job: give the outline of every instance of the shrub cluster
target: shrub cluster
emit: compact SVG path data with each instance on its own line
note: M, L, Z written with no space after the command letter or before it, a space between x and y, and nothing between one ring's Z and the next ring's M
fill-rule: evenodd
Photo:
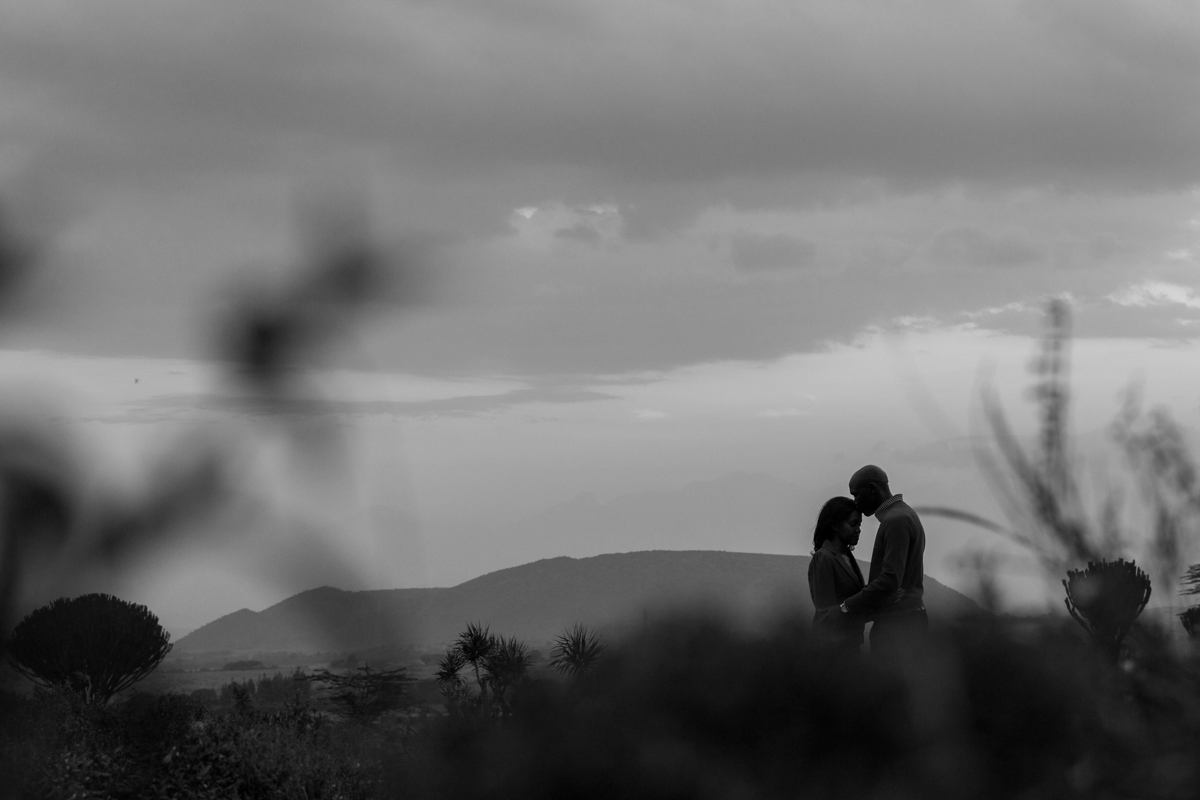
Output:
M407 718L404 724L365 726L323 715L301 700L276 711L263 710L247 690L234 689L234 707L219 712L186 696L136 697L106 706L81 704L65 692L41 692L34 698L4 697L0 717L0 780L30 797L512 798L822 797L1002 798L1193 797L1200 778L1200 661L1192 654L1174 652L1153 628L1134 626L1119 666L1070 620L1015 621L990 618L967 621L934 633L925 651L904 662L883 662L868 655L826 651L811 640L805 620L785 620L767 634L750 635L700 616L660 622L635 639L609 647L591 670L569 681L531 673L503 715L431 714Z
M310 685L304 672L298 668L288 675L278 672L270 676L262 675L257 680L250 678L243 681L232 681L221 686L219 690L207 689L194 690L190 695L194 700L226 708L234 706L239 693L244 694L259 707L278 709L290 703L306 703L311 695Z
M211 798L365 798L377 796L371 786L376 779L354 751L362 742L348 741L305 703L293 702L277 712L256 709L248 693L238 685L234 708L215 714L203 703L182 695L138 696L105 706L84 703L70 691L40 691L32 698L6 695L0 774L12 796L46 798L139 798L162 797ZM23 738L22 728L33 734Z
M639 639L612 650L591 675L571 689L550 681L531 682L515 715L504 724L480 725L466 717L450 718L424 742L429 754L405 782L409 792L431 797L896 797L997 798L1020 797L1193 797L1200 778L1200 666L1192 657L1175 655L1151 628L1134 629L1130 644L1131 659L1118 668L1067 620L1030 623L976 620L939 632L916 660L884 664L868 656L824 651L810 640L804 620L783 623L769 636L749 637L708 619L689 619L656 626Z

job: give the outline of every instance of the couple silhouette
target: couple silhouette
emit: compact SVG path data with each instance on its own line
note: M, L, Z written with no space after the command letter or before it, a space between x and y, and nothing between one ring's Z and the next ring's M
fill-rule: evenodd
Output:
M813 534L813 552L808 571L809 588L815 609L814 629L819 638L841 648L857 650L862 646L865 624L871 621L870 644L871 654L894 655L919 643L928 629L928 618L923 602L923 556L926 536L917 513L897 494L892 494L886 473L879 466L867 465L855 472L849 482L850 497L833 497L822 506ZM879 524L866 581L852 552L860 537L862 516L875 516Z

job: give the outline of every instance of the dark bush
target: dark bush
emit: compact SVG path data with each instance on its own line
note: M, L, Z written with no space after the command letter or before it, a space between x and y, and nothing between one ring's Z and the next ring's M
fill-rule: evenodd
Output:
M864 655L824 651L810 641L804 621L783 622L769 636L750 637L707 619L686 619L655 626L638 639L612 649L574 693L555 683L532 683L505 725L480 725L467 717L445 717L429 736L420 759L394 780L410 796L467 798L648 797L805 797L994 798L1189 797L1200 773L1192 755L1200 749L1200 686L1194 663L1174 656L1150 628L1131 634L1131 672L1113 669L1068 622L1048 621L1017 624L985 619L943 629L914 660L892 664Z
M218 700L218 694L216 690L209 688L200 688L192 691L189 696L198 702L210 705L215 704Z

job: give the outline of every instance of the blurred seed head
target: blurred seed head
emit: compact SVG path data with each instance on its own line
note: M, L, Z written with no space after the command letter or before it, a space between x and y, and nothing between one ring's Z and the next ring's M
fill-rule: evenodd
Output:
M362 213L325 207L305 218L304 240L308 243L306 259L285 282L272 286L259 286L238 291L218 332L218 352L244 386L263 399L282 402L295 392L297 374L314 366L356 324L373 314L414 308L430 298L433 256L429 245L413 239L389 246L380 245L371 236Z

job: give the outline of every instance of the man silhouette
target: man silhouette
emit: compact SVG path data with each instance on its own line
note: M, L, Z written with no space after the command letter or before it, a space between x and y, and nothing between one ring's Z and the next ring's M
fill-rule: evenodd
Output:
M866 516L875 515L879 523L871 559L867 583L863 589L843 602L840 609L845 613L867 616L875 621L869 636L872 654L893 655L918 643L928 629L928 618L923 602L923 554L925 546L925 534L917 513L903 501L902 494L891 494L886 473L876 465L867 465L856 471L849 481L849 488L859 511Z

